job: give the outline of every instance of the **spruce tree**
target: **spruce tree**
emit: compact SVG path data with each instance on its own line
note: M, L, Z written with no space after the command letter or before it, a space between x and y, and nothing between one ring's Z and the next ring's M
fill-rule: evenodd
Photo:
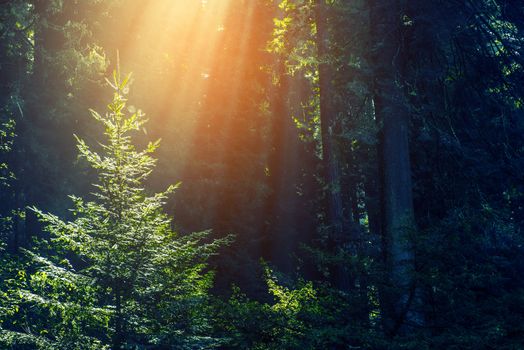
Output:
M135 348L189 349L210 348L217 341L203 335L208 329L206 314L208 291L212 282L212 273L206 271L206 261L226 239L203 242L209 232L180 235L171 229L171 219L162 210L169 195L175 191L177 185L170 186L167 190L149 196L143 184L153 170L156 160L151 156L159 145L159 141L149 143L145 149L137 151L132 141L132 133L141 129L147 119L140 111L129 116L126 106L130 75L122 79L118 69L109 84L115 93L105 115L91 110L93 118L104 126L107 141L95 150L77 136L79 154L97 173L98 179L91 199L70 196L74 205L71 211L74 219L69 221L34 208L50 236L47 255L28 252L37 268L26 279L26 287L21 293L21 309L28 325L24 333L39 334L51 348L75 349L108 347L112 349Z

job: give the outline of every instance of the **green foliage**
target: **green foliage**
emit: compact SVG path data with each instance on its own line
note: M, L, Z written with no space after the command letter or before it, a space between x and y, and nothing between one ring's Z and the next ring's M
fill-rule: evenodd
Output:
M13 119L9 119L0 123L0 190L7 194L7 186L8 188L14 178L14 174L9 167L8 161L9 153L11 152L15 136L15 122ZM0 252L3 250L9 233L12 228L12 212L8 209L4 209L0 214Z
M10 171L7 163L4 159L6 154L11 151L15 135L15 121L12 119L8 119L10 120L5 121L0 124L0 186L5 186L9 180L13 178L14 174Z
M65 221L55 215L34 208L51 237L48 248L41 246L39 254L26 252L30 260L30 268L23 275L20 291L17 315L27 326L17 331L35 335L35 346L45 348L36 341L42 338L55 349L74 349L103 348L108 346L132 348L147 346L155 348L209 348L216 341L207 336L206 304L213 274L206 272L206 260L227 240L217 240L205 243L208 232L180 235L171 230L171 220L162 211L165 200L178 186L171 186L164 192L148 195L142 185L154 168L155 160L151 155L160 143L152 142L142 151L135 150L130 133L139 130L146 121L141 112L126 116L126 95L130 76L121 79L118 70L109 83L115 93L105 116L91 110L93 118L104 125L107 143L101 144L99 151L94 151L81 139L77 137L79 153L99 175L92 201L71 195L74 206L71 210L74 221Z
M271 301L263 302L250 299L236 286L233 290L233 294L227 303L220 305L220 311L217 318L216 325L230 337L230 341L226 343L226 349L251 349L266 350L289 349L336 349L351 346L359 346L366 345L370 348L381 341L380 334L375 333L357 318L354 308L349 302L348 296L324 284L315 285L311 282L300 280L287 286L277 278L276 274L266 266L265 270L267 286Z
M280 349L297 348L301 345L306 345L310 341L303 315L320 312L316 298L316 292L311 283L300 282L297 287L291 289L280 285L270 269L266 267L266 280L269 292L274 299L273 303L263 303L249 299L246 295L241 293L240 288L234 286L233 294L227 303L220 306L219 322L231 339L227 344L227 349ZM305 347L306 350L312 347Z
M288 71L292 74L296 73L302 70L306 71L306 76L315 75L315 67L319 59L316 54L315 36L316 32L316 27L313 19L314 1L308 0L285 0L279 4L282 14L280 18L275 18L272 40L268 44L269 51L284 57Z
M494 348L507 349L517 349L523 341L521 316L524 311L521 306L524 286L521 281L511 277L518 275L522 265L521 255L523 240L509 218L508 212L501 206L497 209L466 206L449 212L447 216L433 225L430 231L420 235L418 249L420 260L419 272L421 281L427 288L429 295L426 313L437 330L426 342L437 348L448 348L455 347L463 349Z

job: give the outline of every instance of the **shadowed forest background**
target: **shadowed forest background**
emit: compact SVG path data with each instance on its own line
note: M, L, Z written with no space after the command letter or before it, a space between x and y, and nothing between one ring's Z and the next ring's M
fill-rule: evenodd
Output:
M54 0L0 0L0 349L449 349L524 349L524 29L524 4L509 0Z

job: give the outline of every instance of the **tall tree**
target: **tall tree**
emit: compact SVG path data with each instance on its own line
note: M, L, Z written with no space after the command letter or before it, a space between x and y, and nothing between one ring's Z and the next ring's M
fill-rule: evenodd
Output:
M342 184L341 175L341 156L337 149L336 139L335 135L340 132L338 125L337 119L342 112L336 102L336 93L334 85L333 63L331 58L330 49L333 41L329 21L328 6L324 0L318 0L315 5L316 30L317 34L316 41L319 59L319 73L320 119L320 124L322 139L322 156L324 165L325 179L327 185L329 189L327 195L327 221L333 228L335 235L342 235L347 234L348 230L349 214L344 212L344 205L343 194L348 191L341 188Z
M65 209L61 200L57 200L56 194L60 193L64 194L77 185L72 167L74 156L74 141L70 136L78 125L86 125L75 114L75 108L87 107L83 102L84 93L87 87L97 86L106 68L106 62L102 50L95 45L90 34L92 19L80 14L96 5L92 2L59 2L46 0L24 1L28 24L20 29L19 35L24 36L29 45L28 62L20 89L20 106L21 115L18 125L19 141L16 145L16 151L19 156L14 166L18 175L17 190L20 194L20 208L33 205L61 210ZM25 226L28 236L38 234L41 229L33 212L26 211ZM58 128L70 131L58 135L49 131Z
M394 334L407 324L413 325L421 322L420 315L416 310L418 297L415 277L413 243L415 228L409 145L410 111L405 95L406 34L404 29L408 20L405 10L405 2L398 0L370 1L370 19L373 43L374 95L375 115L381 126L381 157L383 196L384 254L389 286L384 289L384 305L388 331Z

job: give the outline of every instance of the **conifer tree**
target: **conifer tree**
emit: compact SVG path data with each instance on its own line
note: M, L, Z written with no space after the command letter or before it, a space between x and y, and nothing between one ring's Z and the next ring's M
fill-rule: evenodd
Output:
M178 186L171 186L165 191L150 196L144 188L144 182L151 173L156 161L151 155L159 145L159 141L152 142L142 151L136 150L132 142L131 132L140 130L146 120L143 113L127 114L126 97L130 76L121 79L118 69L109 84L115 93L105 116L91 109L92 116L105 127L106 142L96 151L83 140L77 137L79 154L99 174L92 200L71 196L74 206L71 210L74 220L65 221L57 216L34 208L51 237L49 250L58 252L47 257L27 251L37 269L26 278L26 287L21 293L21 313L26 312L24 316L28 325L24 333L39 334L51 348L76 349L109 347L113 349L134 348L211 348L214 340L200 335L208 329L205 316L207 292L211 285L212 274L206 271L206 260L226 239L203 243L207 232L181 236L171 230L171 219L161 211L167 198Z

